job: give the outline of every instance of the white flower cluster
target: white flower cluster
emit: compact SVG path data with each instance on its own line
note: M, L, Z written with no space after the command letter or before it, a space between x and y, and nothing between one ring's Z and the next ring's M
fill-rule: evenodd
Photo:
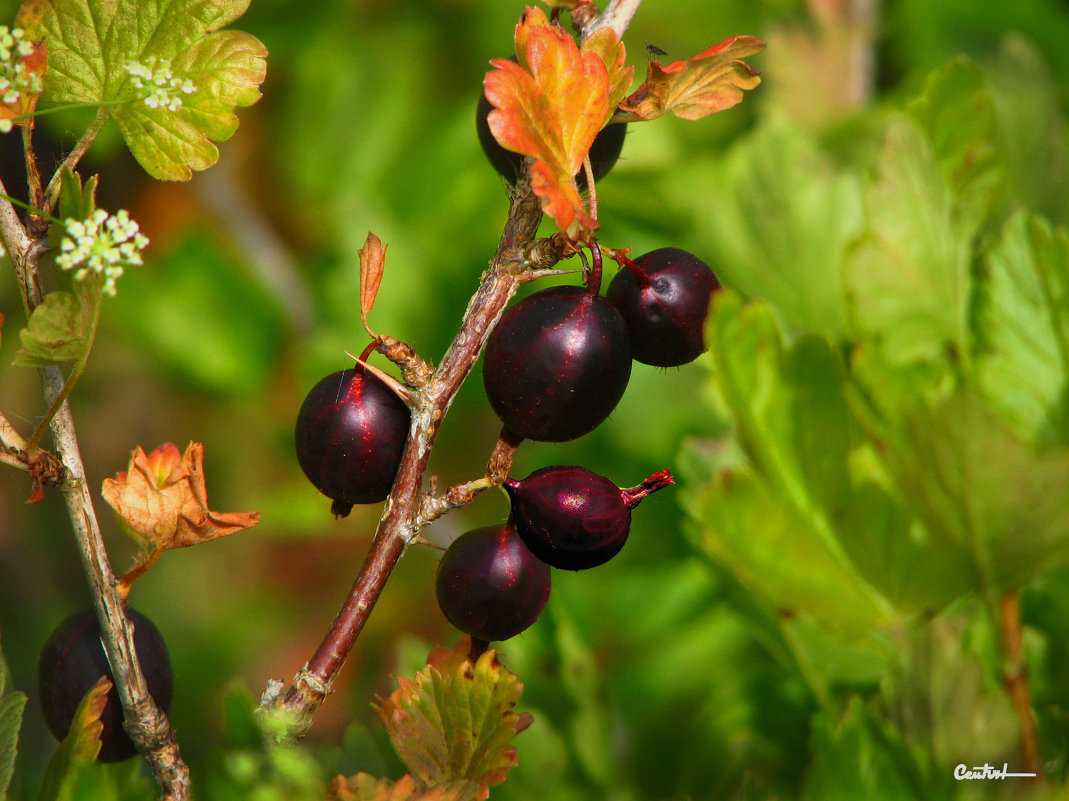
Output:
M147 106L154 109L162 107L176 112L182 105L182 94L191 94L196 91L196 86L188 79L182 80L174 75L168 59L158 59L154 56L149 56L145 62L129 61L123 67L131 75L134 88L140 91L148 91L143 100Z
M102 274L105 278L103 290L106 294L116 295L115 282L122 274L125 266L142 264L141 252L148 244L148 239L140 233L138 225L125 210L120 210L113 215L98 208L88 219L83 221L68 219L64 222L67 234L62 240L56 262L64 270L76 269L75 280L82 280L90 273Z
M23 93L32 95L40 93L42 89L41 76L27 70L23 58L32 54L35 48L34 43L26 39L24 31L19 28L10 29L6 26L0 26L0 102L10 105L16 103ZM11 119L0 120L0 132L9 132L12 128Z

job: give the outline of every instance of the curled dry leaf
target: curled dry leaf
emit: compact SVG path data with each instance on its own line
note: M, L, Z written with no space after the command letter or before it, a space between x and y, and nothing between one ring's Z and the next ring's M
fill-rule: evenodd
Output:
M699 53L686 61L676 61L664 67L654 59L649 62L646 82L621 104L620 120L651 120L670 112L683 119L696 120L731 107L742 101L744 90L751 90L760 83L760 73L740 59L760 52L765 46L764 42L752 36L733 36Z
M192 441L182 455L172 443L166 443L147 455L140 446L133 451L127 471L118 473L114 479L104 479L102 494L128 531L143 544L143 551L137 565L123 581L126 586L154 561L163 550L188 546L222 537L255 525L259 522L259 512L221 513L210 510L207 498L203 464L203 444Z
M17 92L17 97L11 102L0 102L0 119L12 120L16 118L31 114L35 111L40 92L28 92L24 89ZM35 41L30 43L33 50L18 60L23 67L25 77L36 76L39 87L43 81L47 63L47 46L45 41ZM32 116L15 122L18 125L32 128L34 120Z
M378 337L370 328L366 318L373 308L383 275L385 254L388 246L383 244L378 236L369 231L363 248L359 249L360 266L361 318L365 329L372 338Z
M517 63L502 58L491 62L495 68L484 79L485 95L494 108L487 119L491 132L502 147L535 159L531 169L532 190L540 199L543 211L573 240L587 240L597 228L597 222L586 211L574 179L596 136L609 117L614 98L622 97L630 86L633 70L624 63L624 48L611 30L593 37L580 49L571 36L558 25L550 22L542 10L528 7L515 31Z

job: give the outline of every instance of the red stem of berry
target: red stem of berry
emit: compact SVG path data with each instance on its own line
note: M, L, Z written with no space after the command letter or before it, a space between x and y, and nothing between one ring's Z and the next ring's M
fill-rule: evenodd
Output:
M592 295L596 295L600 292L600 288L602 279L603 265L602 255L600 247L595 239L591 238L590 250L592 258L591 269L587 284L587 289Z
M633 509L648 495L675 483L670 470L666 469L653 474L637 486L630 489L621 490L628 507Z
M617 253L614 257L617 262L630 270L634 275L642 287L647 287L651 283L649 276L638 264L622 253Z

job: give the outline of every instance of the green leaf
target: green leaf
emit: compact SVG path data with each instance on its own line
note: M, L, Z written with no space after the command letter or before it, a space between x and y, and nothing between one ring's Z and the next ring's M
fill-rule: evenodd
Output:
M21 726L23 712L27 699L26 695L20 692L4 693L7 676L7 667L0 652L0 800L5 798L14 770L17 753L18 736Z
M814 715L810 747L813 755L801 797L818 801L870 798L927 801L953 798L948 781L933 781L923 769L920 758L886 720L881 710L853 695L843 715L836 717L825 711Z
M730 266L724 277L747 296L764 298L773 304L789 330L819 332L834 341L844 338L847 328L846 298L843 283L843 256L847 242L858 235L862 225L861 184L854 175L839 170L805 130L785 122L764 125L737 147L712 179L714 186L731 187L731 191L715 192L694 188L710 206L706 226L710 252L717 254L713 262Z
M970 225L976 225L984 218L1006 178L1005 152L997 146L994 105L987 88L984 72L965 57L958 57L927 75L922 94L907 104L907 109L920 125L930 141L942 175L954 194L959 215L970 220Z
M469 780L485 790L504 781L506 772L516 765L516 749L508 741L515 735L520 718L512 709L522 693L522 684L498 662L492 649L484 652L474 664L466 658L469 642L465 637L454 651L439 649L432 655L427 667L416 675L413 681L399 677L399 686L389 697L379 700L376 708L400 757L418 780L428 786Z
M101 747L100 737L103 726L100 717L104 710L113 683L107 676L103 677L89 690L76 709L69 731L47 767L42 787L38 796L38 801L70 801L72 785L81 767L94 762Z
M961 357L967 355L970 247L973 230L957 219L953 198L929 142L915 122L901 115L891 121L876 166L876 177L865 193L866 231L847 257L846 280L852 303L853 323L860 337L878 343L888 360L896 364L942 360L949 351Z
M970 561L976 576L974 589L990 598L1017 589L1044 572L1069 563L1069 447L1040 451L1014 435L974 394L962 391L937 406L916 402L906 407L881 452L899 491L930 534L952 541Z
M1069 444L1069 234L1063 229L1052 230L1046 220L1022 211L1008 221L999 240L985 255L985 274L977 295L976 328L981 353L977 360L977 376L981 390L992 407L1025 439L1032 442Z
M26 0L16 20L34 38L47 38L49 52L44 98L57 103L106 103L129 101L113 107L112 113L131 151L149 174L164 180L189 180L193 170L203 170L215 163L219 154L213 142L226 141L239 125L233 108L254 104L266 72L266 47L255 37L245 32L220 30L244 14L250 0L176 0L166 3L145 3L138 0ZM142 101L125 66L132 60L147 65L152 59L168 62L177 79L193 81L194 93L181 95L182 106L174 111L162 105L152 109Z
M91 300L87 302L66 291L55 291L46 296L44 302L32 312L26 328L20 331L21 348L15 353L14 364L24 366L42 366L77 361L84 357L91 340L94 324L94 311Z
M80 175L65 167L61 174L61 187L58 206L60 219L87 220L96 209L96 194L99 182L99 176L95 175L85 182L84 186Z
M831 625L859 632L892 617L891 605L856 571L839 539L850 534L843 526L851 492L847 461L850 448L850 419L842 396L843 370L838 358L825 340L807 335L785 350L770 308L761 302L743 306L735 292L723 291L713 303L707 333L716 391L735 419L735 435L745 451L745 460L721 462L711 481L687 493L686 506L703 548L715 559L727 565L739 580L781 609L806 612Z

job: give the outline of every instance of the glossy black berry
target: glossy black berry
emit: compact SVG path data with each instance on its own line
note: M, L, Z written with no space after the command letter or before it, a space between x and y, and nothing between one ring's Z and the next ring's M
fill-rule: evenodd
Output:
M38 668L38 687L40 703L47 726L57 739L63 740L69 731L77 706L89 690L105 675L114 680L101 640L101 632L94 609L89 609L70 616L55 629L43 647ZM134 642L136 654L150 694L161 709L169 713L173 690L173 674L166 645L161 634L148 618L135 610L128 609L126 614L134 626ZM102 716L101 749L97 758L101 762L117 762L135 756L138 750L123 727L123 711L116 689L111 687Z
M493 107L483 94L480 98L477 108L476 118L478 138L486 157L497 172L510 184L514 184L523 163L524 156L504 148L497 142L490 130L487 119ZM612 168L619 159L627 132L627 126L624 122L606 125L597 135L589 151L595 182L600 181ZM580 168L575 177L579 190L584 191L587 187L585 170Z
M631 336L634 359L643 363L663 367L685 364L692 361L705 350L703 331L711 296L720 285L712 270L703 261L681 249L669 247L655 250L638 257L619 271L609 284L606 296L619 310L627 323Z
M505 640L519 634L535 622L547 602L550 591L550 567L534 556L522 542L511 524L469 530L453 542L441 557L436 578L436 592L439 605L446 618L460 631L487 642Z
M336 372L319 381L307 395L298 414L295 431L296 451L300 466L317 489L332 500L335 514L345 516L354 504L382 502L387 497L394 481L407 437L410 419L410 408L379 378L358 365L353 369Z
M555 466L540 469L521 480L507 479L503 485L511 499L512 519L522 540L537 557L553 567L572 570L588 569L605 563L621 550L628 537L632 510L647 494L674 483L668 470L654 474L637 487L622 490L607 478L581 467Z
M630 338L622 316L605 298L574 285L543 289L518 302L503 316L487 342L483 375L486 394L493 408L507 428L518 435L537 441L567 441L592 431L613 411L626 389L631 370Z

